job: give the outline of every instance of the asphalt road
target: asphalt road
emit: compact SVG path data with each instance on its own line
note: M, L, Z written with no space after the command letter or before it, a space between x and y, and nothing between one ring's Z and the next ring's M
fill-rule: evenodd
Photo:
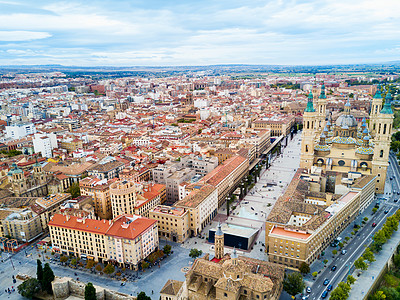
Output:
M375 214L370 216L368 221L365 226L360 229L355 237L353 237L343 249L347 250L346 255L338 254L332 260L331 251L335 248L328 246L325 252L330 263L321 273L313 283L311 292L308 299L312 300L321 299L322 293L326 290L326 286L323 285L324 280L328 279L332 285L333 289L337 286L339 282L346 280L347 275L351 273L354 269L353 264L362 254L366 246L370 244L372 240L372 236L382 227L387 217L393 215L399 207L399 202L395 203L394 199L400 197L396 194L392 193L386 197L388 200L381 203L380 208ZM399 181L400 175L400 169L395 159L392 155L390 158L390 165L388 171L388 177L395 175L394 179L390 181L393 191L400 191L400 185ZM334 271L331 271L331 267L335 265L338 268ZM376 222L376 227L372 227L372 223ZM385 209L389 211L387 214L384 213ZM348 226L352 227L353 223Z

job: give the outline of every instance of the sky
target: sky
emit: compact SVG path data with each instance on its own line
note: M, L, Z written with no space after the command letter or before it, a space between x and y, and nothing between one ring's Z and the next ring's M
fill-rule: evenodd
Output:
M0 65L25 65L56 64L80 66L157 66L226 64L309 65L376 63L400 60L400 0L265 0L261 1L211 0L126 0L84 1L0 0Z

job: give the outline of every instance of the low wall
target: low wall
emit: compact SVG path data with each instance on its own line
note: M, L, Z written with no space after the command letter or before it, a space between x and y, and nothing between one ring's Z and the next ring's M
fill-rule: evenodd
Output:
M70 295L84 299L84 295L85 289L86 284L82 282L74 280L74 279L66 277L56 277L52 284L53 294L55 300L62 300L68 298ZM94 285L96 291L96 295L98 300L121 300L125 299L132 300L136 300L136 297L121 293L111 290L105 289L102 287Z

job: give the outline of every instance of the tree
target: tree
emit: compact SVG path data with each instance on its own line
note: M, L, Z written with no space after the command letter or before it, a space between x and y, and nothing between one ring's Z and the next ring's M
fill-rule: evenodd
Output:
M345 239L347 241L351 240L350 239L350 237L346 236Z
M70 193L72 198L76 198L81 195L80 190L79 183L76 182L74 183L68 188L67 192Z
M51 284L55 277L53 272L48 262L44 266L43 273L42 290L45 290L48 294L52 294L52 286Z
M348 275L347 278L346 283L347 281L347 284L351 285L355 283L356 280L352 275Z
M365 259L371 263L375 261L375 258L373 252L369 249L371 248L366 248L362 256L365 258L363 259Z
M332 251L332 255L336 255L338 252L336 249Z
M104 267L103 272L106 274L111 274L115 272L115 268L112 264L108 264Z
M95 264L93 260L88 260L86 266L87 269L91 269L94 265Z
M328 259L326 259L322 262L326 265L328 263Z
M167 255L169 255L171 251L172 248L171 245L166 244L163 248L163 252Z
M362 270L366 270L368 269L368 265L365 262L363 257L361 255L361 257L357 259L354 263L355 268L358 269Z
M87 300L97 300L96 294L96 290L92 283L90 281L85 287L85 295L84 299Z
M318 272L313 272L312 275L315 281L316 276L317 278Z
M393 261L395 266L399 269L400 267L400 254L395 254L397 255L394 255Z
M151 298L144 293L146 292L140 292L137 297L137 300L151 300Z
M303 274L308 274L310 272L310 268L308 264L304 262L302 262L299 268L299 271Z
M98 272L102 271L102 267L101 264L97 264L95 268Z
M37 281L38 279L39 283L41 283L43 279L43 270L42 263L38 258L37 260Z
M302 275L301 274L297 272L293 272L286 276L286 277L283 282L283 288L289 295L294 296L299 293L302 292L305 287L305 286Z
M340 284L332 291L329 299L334 300L345 300L348 298L349 294L350 288L346 283L342 282L340 282L344 284L342 285ZM345 285L347 286L344 286Z
M341 242L339 242L338 246L341 248L343 248L344 244Z
M190 250L189 257L190 257L194 259L195 259L200 256L202 255L202 250L199 250L195 248L193 248Z
M20 295L26 298L32 299L34 295L40 291L40 282L35 278L31 278L26 280L22 283L22 284L17 287L19 288L17 288Z
M142 261L141 265L142 269L143 270L147 269L149 267L149 263L145 262L147 261Z
M363 219L366 223L368 221L368 217L364 217Z
M383 291L379 290L370 298L373 300L381 300L386 299L386 296Z
M377 211L378 210L377 207L375 207L372 209L372 213L375 214Z
M74 266L77 264L77 260L75 258L71 260L70 264Z
M63 255L60 257L60 262L64 263L68 261L68 257Z

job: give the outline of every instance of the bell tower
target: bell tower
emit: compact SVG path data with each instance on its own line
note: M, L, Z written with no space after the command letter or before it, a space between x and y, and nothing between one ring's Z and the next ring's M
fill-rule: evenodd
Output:
M369 129L372 137L375 137L376 133L379 114L382 108L382 98L380 85L378 85L377 90L372 100L371 108L370 117Z
M376 183L376 193L383 193L388 165L391 137L392 131L392 127L394 116L391 106L392 97L390 93L388 93L385 98L385 103L382 109L378 115L375 130L376 128L376 132L374 140L374 151L372 163L372 173L377 176Z
M308 97L307 107L304 112L303 117L303 121L302 140L301 149L300 168L310 169L313 164L314 156L314 152L315 136L317 113L313 105L313 96L311 91Z
M324 83L322 83L320 95L317 102L317 120L316 129L320 132L322 132L323 128L325 127L326 111L327 100L326 99L325 87Z
M36 162L33 166L33 176L35 180L36 184L40 184L41 185L45 183L46 181L45 173L42 168L40 164L38 162L36 157Z
M217 231L215 233L215 258L220 259L224 256L224 234L221 228L221 223L219 222L217 227Z

